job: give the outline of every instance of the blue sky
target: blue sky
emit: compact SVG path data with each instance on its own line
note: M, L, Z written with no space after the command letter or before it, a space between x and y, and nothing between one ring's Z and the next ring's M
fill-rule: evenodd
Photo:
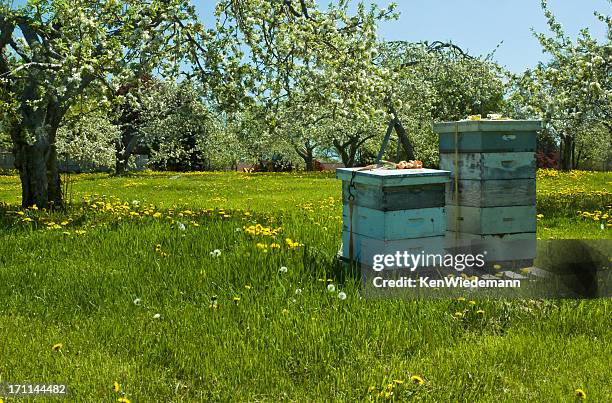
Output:
M545 58L537 41L532 34L531 27L540 32L548 32L546 22L540 7L540 0L396 0L401 15L399 20L382 24L379 33L382 38L389 40L406 40L410 41L435 40L451 41L475 55L487 55L503 40L504 42L495 54L495 59L512 71L518 72L534 65ZM574 37L582 27L588 27L595 37L603 41L606 35L605 27L592 13L596 10L609 15L612 11L612 4L606 0L549 0L549 6L567 32ZM205 22L210 22L214 2L210 0L195 1ZM382 6L389 4L389 1L373 1ZM319 0L320 5L328 2Z

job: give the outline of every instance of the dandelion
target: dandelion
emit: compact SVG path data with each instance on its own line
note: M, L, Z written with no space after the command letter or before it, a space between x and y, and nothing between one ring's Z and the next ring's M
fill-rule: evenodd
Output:
M336 289L335 285L334 284L330 284L327 286L327 290L330 292L334 292Z
M162 316L158 313L157 313L153 315L153 319L158 319Z
M543 214L537 214L537 219L541 219L545 217L544 216Z
M120 392L120 385L119 383L115 381L113 385L113 391L117 393Z
M139 306L141 305L141 298L137 298L133 300L134 305Z
M245 285L245 289L250 290L252 288L251 285Z
M181 231L185 231L186 227L185 224L181 223L182 222L177 222L177 228Z
M347 294L343 292L339 292L338 295L338 299L342 300L346 300L347 296Z
M410 381L416 384L421 385L425 383L425 381L421 376L417 375L413 375L410 377Z
M476 313L480 315L484 315L485 313L485 311L481 309L479 310L477 310Z
M285 316L286 315L289 313L288 308L287 310L286 308L282 310L282 312Z
M124 397L119 397L117 401L120 403L131 403L130 400Z
M584 400L586 399L586 394L584 390L579 388L575 390L575 395L576 397L581 399Z
M52 346L52 351L59 351L63 348L63 344L61 343L57 343Z
M286 273L288 272L288 268L286 266L282 266L279 270L280 273Z
M459 297L458 296L457 301L461 301L459 302L464 301L467 299L464 297Z
M302 293L302 289L298 288L295 290L295 294L297 295L301 295Z
M454 316L458 318L462 318L463 317L463 313L458 311L459 312L455 312Z
M139 201L137 200L133 200L132 203L133 206L137 206L139 205Z
M370 393L376 391L376 387L374 386L369 386L368 391Z
M219 257L221 255L221 251L218 249L216 249L210 252L211 257L212 256L215 257Z
M399 385L404 383L404 381L402 380L397 379L393 381L395 384Z
M239 297L235 297L234 296L233 301L237 306L240 301L242 299Z
M472 300L471 299L468 303L471 305L475 305L476 303L476 301Z

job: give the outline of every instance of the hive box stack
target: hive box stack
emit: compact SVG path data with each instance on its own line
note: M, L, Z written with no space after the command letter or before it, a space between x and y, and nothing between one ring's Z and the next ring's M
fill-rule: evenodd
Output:
M446 171L426 169L389 170L383 169L365 170L358 168L338 168L335 176L343 181L343 242L342 257L348 261L350 257L349 249L351 230L349 194L354 195L352 217L353 261L369 265L374 254L393 254L397 251L439 253L443 251L446 231L445 198L445 185L449 182L450 172Z
M461 243L470 242L473 250L487 251L486 261L491 265L515 268L532 264L535 257L536 225L536 165L535 156L537 133L543 125L539 121L486 120L439 123L434 125L434 131L440 135L440 168L451 171L451 180L446 192L446 201L448 225L448 237Z

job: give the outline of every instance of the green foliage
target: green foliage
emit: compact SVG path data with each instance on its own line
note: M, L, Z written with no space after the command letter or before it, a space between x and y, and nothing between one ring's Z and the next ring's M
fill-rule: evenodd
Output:
M583 29L575 40L567 36L549 8L546 1L541 2L552 36L539 33L535 34L546 54L550 56L551 61L539 63L534 69L528 70L523 74L514 78L515 89L510 98L510 105L514 109L511 113L524 116L535 116L543 118L547 124L548 131L561 146L563 168L568 169L578 166L581 158L599 156L609 153L608 146L612 140L612 52L610 52L612 40L612 19L608 16L596 13L599 19L607 26L608 36L604 43L599 43L591 35L588 29ZM597 136L604 133L603 142Z

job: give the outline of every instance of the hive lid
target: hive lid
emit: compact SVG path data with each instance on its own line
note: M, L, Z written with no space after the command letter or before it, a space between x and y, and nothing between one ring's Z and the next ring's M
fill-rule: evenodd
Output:
M456 129L458 132L488 132L537 131L543 129L542 121L538 120L465 120L467 121L448 122L434 123L433 128L434 132L441 134L442 133L454 133Z
M428 184L445 183L450 182L450 171L438 170L424 168L422 169L380 169L363 170L363 168L338 168L336 171L336 178L345 181L350 181L354 172L356 171L354 183L366 184L377 186L407 186Z

